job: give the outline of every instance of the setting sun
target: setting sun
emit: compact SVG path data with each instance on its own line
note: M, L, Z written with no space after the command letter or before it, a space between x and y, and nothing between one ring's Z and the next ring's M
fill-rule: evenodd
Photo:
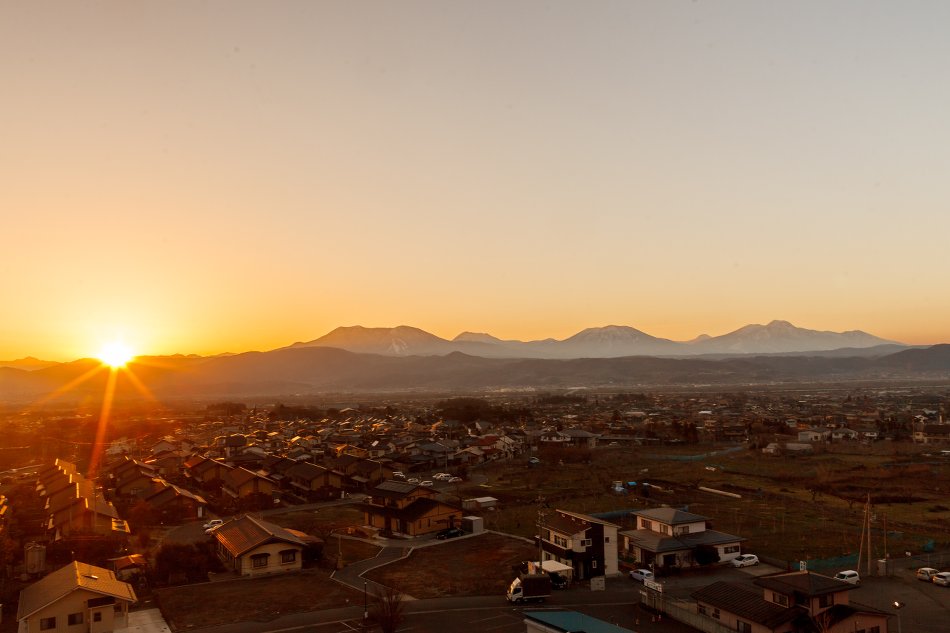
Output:
M103 363L114 368L121 368L133 358L133 353L131 349L123 343L118 341L114 341L105 345L99 352L97 356Z

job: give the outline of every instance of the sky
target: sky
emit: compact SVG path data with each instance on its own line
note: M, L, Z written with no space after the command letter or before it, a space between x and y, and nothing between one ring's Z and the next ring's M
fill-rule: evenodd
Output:
M950 2L568 1L293 2L185 1L48 2L11 0L0 4L0 246L0 360L30 356L61 361L90 355L117 338L141 354L212 353L265 350L320 337L338 326L415 326L449 339L466 330L519 339L565 338L588 326L626 325L680 341L778 319L817 330L860 330L912 344L950 342L950 177L950 37Z

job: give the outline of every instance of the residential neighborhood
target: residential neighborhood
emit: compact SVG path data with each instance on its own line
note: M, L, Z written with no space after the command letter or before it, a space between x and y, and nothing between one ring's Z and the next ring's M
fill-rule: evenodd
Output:
M797 633L805 621L852 633L857 622L867 623L866 633L894 631L896 612L848 599L856 588L822 569L790 572L811 554L769 540L764 534L798 523L784 511L781 525L765 490L738 484L744 463L783 464L865 455L872 459L927 466L900 466L907 473L944 472L948 402L923 393L858 392L837 395L731 394L638 394L487 399L468 398L318 409L221 403L152 420L150 434L128 433L146 420L120 415L97 471L91 473L77 434L51 456L55 442L35 454L12 455L0 498L0 524L10 560L26 580L19 604L33 605L47 578L114 578L113 595L144 595L185 582L217 583L230 578L293 577L323 568L341 573L364 556L353 549L362 543L405 554L430 544L447 552L490 532L525 540L525 556L565 579L571 588L614 587L638 603L713 633L718 622L739 630ZM846 501L850 516L857 517L866 499L835 492L831 472L797 483L811 498ZM753 576L710 581L670 602L680 584L707 568ZM39 415L15 428L23 438L55 420ZM95 626L92 631L120 630L133 600L113 616L113 629ZM197 556L206 563L176 570L175 556ZM33 630L35 612L18 610L21 631ZM931 541L950 543L950 534L922 526ZM928 541L905 529L902 534L920 551ZM830 552L857 548L814 544L806 548ZM78 565L108 572L63 572ZM759 519L743 520L747 511L761 508ZM491 571L501 583L512 571ZM55 618L79 621L75 611ZM696 618L719 621L704 628ZM899 574L888 566L881 578ZM903 545L893 535L893 552ZM867 555L851 565L868 565ZM85 622L98 616L83 610Z

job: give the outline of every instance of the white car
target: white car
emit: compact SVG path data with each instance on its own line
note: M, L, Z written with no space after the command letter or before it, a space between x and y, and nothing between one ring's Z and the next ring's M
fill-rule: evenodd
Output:
M932 579L933 584L941 586L946 587L950 586L950 572L941 572L934 575Z
M202 526L206 534L210 534L220 527L225 522L221 519L212 519L207 523Z
M853 570L846 570L836 574L834 577L837 580L851 584L856 585L860 585L860 577L858 572Z
M643 582L647 580L654 580L654 574L650 570L644 569L636 569L629 572L629 577L633 580L640 582Z
M433 481L429 480L425 480L420 482L420 485L423 486L431 487L434 485Z
M916 579L927 582L931 582L934 576L938 574L940 570L933 568L927 567L923 567L916 570Z
M733 567L741 567L759 565L759 560L757 556L752 554L741 554L732 560Z
M436 473L433 477L434 480L446 480L451 479L452 475L448 473Z
M464 482L462 478L457 476L453 476L447 480L449 484L450 483L459 483Z
M417 478L409 478L407 481L407 483L414 484L419 484L420 482L421 481Z

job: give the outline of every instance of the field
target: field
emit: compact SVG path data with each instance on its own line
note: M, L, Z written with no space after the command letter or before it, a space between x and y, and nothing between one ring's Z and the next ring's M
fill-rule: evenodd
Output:
M950 486L950 463L921 455L919 447L882 442L875 445L841 444L820 447L816 455L775 457L748 450L694 457L711 449L691 447L605 448L589 452L590 460L572 463L567 459L543 459L539 467L527 469L521 464L500 465L472 495L489 495L500 499L499 509L485 515L486 527L529 537L534 534L540 496L547 507L590 513L645 509L667 504L707 516L712 528L748 538L743 549L792 563L804 559L830 558L859 552L865 500L872 495L872 558L901 555L906 551L919 552L931 542L937 546L950 543L950 509L946 500ZM638 482L626 496L610 493L611 481ZM627 530L634 524L625 516L610 518ZM742 496L737 498L700 491L700 486ZM643 481L653 485L644 492Z
M522 561L537 557L537 549L531 544L523 540L490 533L448 541L438 545L415 549L408 558L367 573L365 577L417 598L432 598L448 596L502 595L514 576L512 568Z
M329 609L363 602L363 594L330 579L328 571L308 570L299 573L252 579L243 579L175 587L158 590L155 596L164 616L174 630L180 630L245 621L265 621L294 612Z

